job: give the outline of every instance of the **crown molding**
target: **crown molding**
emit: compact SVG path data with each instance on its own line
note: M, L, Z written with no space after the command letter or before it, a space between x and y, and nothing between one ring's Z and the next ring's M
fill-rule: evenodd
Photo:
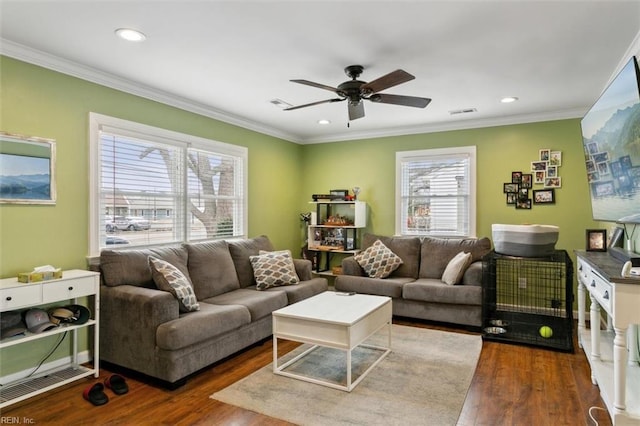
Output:
M296 136L251 120L225 112L204 104L199 103L172 93L153 88L142 83L129 80L66 59L4 39L0 37L0 54L9 57L84 80L164 104L250 130L296 143Z
M578 118L581 118L587 110L587 108L551 112L547 113L505 116L482 119L460 121L452 123L436 123L429 125L425 125L397 128L368 132L348 133L334 134L325 138L316 138L303 140L298 143L304 144L327 143L343 141L376 138L432 133L459 130L466 130L482 128L550 121Z
M313 144L418 134L501 126L576 118L582 117L588 108L531 114L495 117L485 119L467 120L448 123L438 123L407 127L357 132L345 132L322 137L307 138L280 130L212 107L171 93L153 88L142 83L132 81L86 66L4 39L0 37L0 54L68 75L158 102L250 130L298 144ZM640 30L627 50L611 77L611 80L633 55L640 55Z

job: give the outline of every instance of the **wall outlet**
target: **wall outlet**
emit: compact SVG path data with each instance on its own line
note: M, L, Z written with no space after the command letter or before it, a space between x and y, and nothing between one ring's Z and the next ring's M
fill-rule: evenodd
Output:
M519 277L518 280L518 288L522 289L526 289L527 285L527 279L523 277Z

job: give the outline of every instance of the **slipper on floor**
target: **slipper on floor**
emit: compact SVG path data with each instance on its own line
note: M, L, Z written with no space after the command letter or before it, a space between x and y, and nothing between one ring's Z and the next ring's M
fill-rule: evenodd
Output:
M84 389L83 395L84 399L92 403L93 405L98 406L106 404L109 400L107 395L104 392L104 386L100 383L96 383Z
M115 374L105 379L105 383L106 387L112 390L115 394L120 395L125 394L129 391L128 386L124 378L119 375Z

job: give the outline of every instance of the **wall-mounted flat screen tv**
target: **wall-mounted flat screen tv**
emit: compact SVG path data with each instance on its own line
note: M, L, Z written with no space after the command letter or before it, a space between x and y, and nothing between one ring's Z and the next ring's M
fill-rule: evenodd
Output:
M640 223L640 73L636 59L633 56L606 89L581 121L587 176L590 190L593 220L633 223Z

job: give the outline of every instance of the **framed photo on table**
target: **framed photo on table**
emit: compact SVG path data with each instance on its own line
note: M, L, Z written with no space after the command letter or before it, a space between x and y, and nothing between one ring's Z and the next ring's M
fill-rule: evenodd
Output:
M586 251L599 251L603 252L607 250L607 246L606 229L588 229L586 232Z

